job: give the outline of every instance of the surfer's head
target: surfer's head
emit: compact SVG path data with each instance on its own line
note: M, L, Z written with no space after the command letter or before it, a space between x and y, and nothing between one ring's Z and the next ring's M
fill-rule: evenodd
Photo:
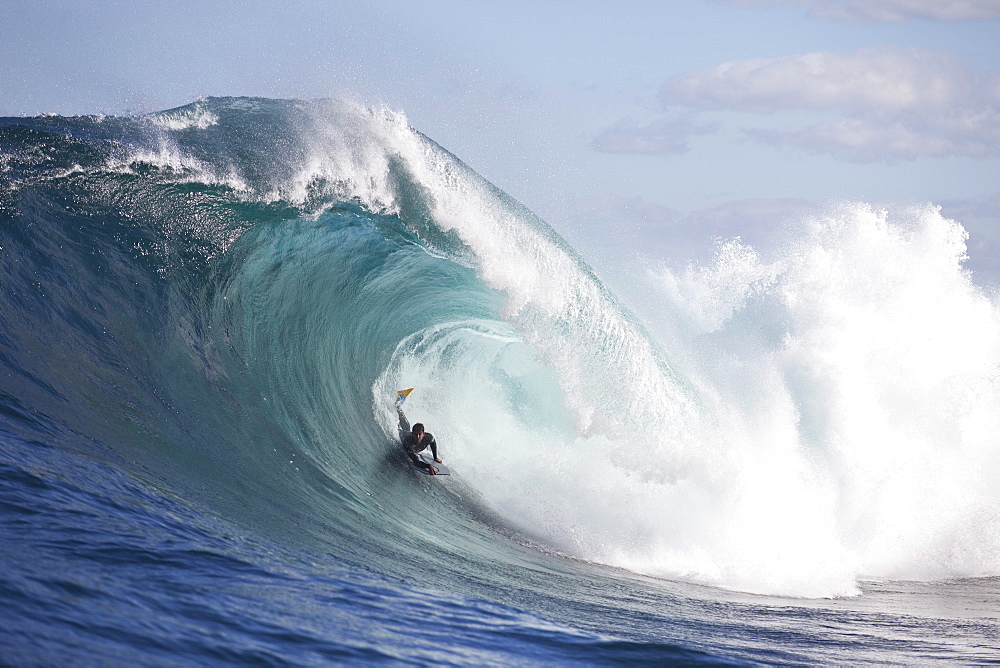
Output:
M412 433L419 438L424 434L425 429L423 423L415 423L412 428Z

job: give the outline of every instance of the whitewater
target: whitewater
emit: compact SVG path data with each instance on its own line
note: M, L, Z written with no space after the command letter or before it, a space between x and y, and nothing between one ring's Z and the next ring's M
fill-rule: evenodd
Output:
M555 230L387 107L356 102L213 98L143 116L0 118L0 528L0 662L7 664L356 664L889 663L1000 663L1000 298L967 269L966 231L932 204L889 208L844 201L798 223L767 249L723 238L708 262L646 262L642 300L615 292ZM411 470L396 439L395 390L413 386L406 413L435 434L452 475L442 481Z

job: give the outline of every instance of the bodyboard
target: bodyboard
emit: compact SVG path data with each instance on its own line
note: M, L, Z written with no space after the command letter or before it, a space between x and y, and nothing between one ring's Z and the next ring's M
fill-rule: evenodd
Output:
M419 459L425 463L433 466L437 472L437 475L450 475L450 470L444 464L435 462L431 455L421 453L417 455ZM426 475L431 475L428 469L419 467L410 460L411 465L420 472Z

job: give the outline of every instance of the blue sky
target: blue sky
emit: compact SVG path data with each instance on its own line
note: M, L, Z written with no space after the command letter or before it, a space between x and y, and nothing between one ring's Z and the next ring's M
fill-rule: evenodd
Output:
M763 244L790 223L838 199L882 204L935 202L970 230L970 265L988 276L1000 274L1000 0L679 0L674 2L368 1L247 1L4 0L0 37L0 115L142 112L174 107L211 94L309 98L348 95L403 110L413 124L554 225L599 266L610 249L621 259L635 253L680 262L708 251L714 235L735 235Z

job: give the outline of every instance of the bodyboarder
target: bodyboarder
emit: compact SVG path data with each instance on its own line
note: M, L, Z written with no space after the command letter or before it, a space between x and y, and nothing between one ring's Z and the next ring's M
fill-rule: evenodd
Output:
M443 463L438 455L436 442L432 434L426 432L422 423L416 423L411 427L408 420L402 410L401 406L397 403L396 408L399 419L399 437L408 456L415 466L429 470L429 474L437 476L437 469L431 465L421 460L417 455L429 446L435 463Z

